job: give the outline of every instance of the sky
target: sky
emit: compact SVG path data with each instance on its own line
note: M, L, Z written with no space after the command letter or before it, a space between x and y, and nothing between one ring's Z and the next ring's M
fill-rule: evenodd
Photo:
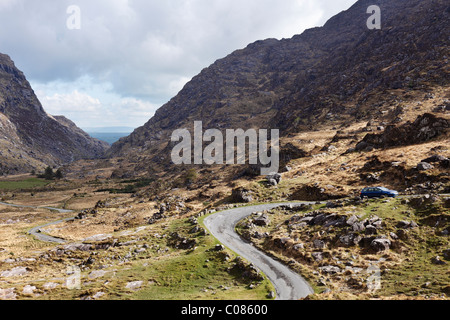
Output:
M189 80L217 60L258 40L290 38L306 29L323 25L328 19L353 5L357 0L143 0L0 0L0 52L9 55L19 69L23 71L47 113L54 115L64 115L82 128L125 126L136 128L143 125L154 115L155 111L178 93Z

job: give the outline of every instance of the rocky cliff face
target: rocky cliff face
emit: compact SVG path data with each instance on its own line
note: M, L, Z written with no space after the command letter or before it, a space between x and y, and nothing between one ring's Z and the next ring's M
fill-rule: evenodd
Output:
M67 119L60 117L54 117L47 114L36 97L29 83L22 72L16 68L13 61L6 55L0 53L0 174L12 174L39 170L48 165L57 166L76 160L84 158L95 158L101 156L108 148L107 144L90 137Z
M341 13L329 20L323 27L311 29L290 39L258 41L219 60L191 80L176 97L158 110L156 114L148 123L114 145L109 152L109 156L122 156L142 167L144 162L154 169L158 164L170 162L170 134L177 128L191 128L194 120L203 122L205 128L280 128L284 134L314 129L324 124L344 125L362 119L371 119L384 106L392 103L391 93L396 90L413 90L426 92L435 86L448 87L449 75L448 61L450 8L446 0L360 0L348 10ZM369 30L366 23L369 17L366 10L371 4L380 6L382 14L382 30Z

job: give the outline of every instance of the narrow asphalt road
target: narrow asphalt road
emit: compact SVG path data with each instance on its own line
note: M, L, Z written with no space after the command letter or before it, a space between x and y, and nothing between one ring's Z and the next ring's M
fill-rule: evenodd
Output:
M62 243L66 243L64 239L54 237L41 233L40 229L51 225L55 225L67 221L75 219L73 218L66 218L68 219L63 219L40 226L35 227L28 231L28 234L33 236L37 239L41 241L61 244ZM37 208L58 211L56 212L63 213L70 213L74 211L68 210L64 209L49 207L41 207L22 205L13 204L2 202L0 202L0 205L11 206L9 207L26 208Z
M262 211L272 209L289 203L281 204L266 204L254 206L237 208L224 211L217 213L205 218L204 223L211 234L227 247L254 264L258 268L267 276L274 286L276 290L276 300L297 300L305 297L313 293L311 286L298 274L280 262L275 260L256 248L252 245L242 240L240 236L235 231L235 227L239 221L250 215L256 211ZM298 205L301 203L290 203L293 205Z

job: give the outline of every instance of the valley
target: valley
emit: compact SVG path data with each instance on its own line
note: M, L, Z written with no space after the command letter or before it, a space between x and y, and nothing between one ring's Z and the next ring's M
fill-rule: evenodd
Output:
M222 246L204 225L204 218L229 209L250 206L249 217L238 224L237 230L242 238L302 276L314 290L305 299L447 299L449 228L448 132L424 142L409 143L382 149L357 147L371 131L382 136L386 132L364 122L339 129L330 126L281 139L281 157L284 166L280 181L272 186L260 172L252 173L250 165L219 165L187 166L182 171L175 168L160 175L126 178L117 174L118 164L125 166L125 159L84 160L62 167L64 179L47 181L26 175L9 177L2 182L2 202L31 208L1 206L0 275L3 296L18 299L234 299L277 299L272 282L249 262L238 257L234 251ZM445 90L420 105L420 110L413 107L417 102L406 103L404 116L412 121L420 118L424 109L439 118L448 119L448 112L433 112L437 105L445 104ZM401 191L399 199L356 200L362 187L382 185ZM371 265L376 265L380 273L381 288L372 292L367 285ZM74 274L67 271L72 267L79 268L81 285L76 289L68 289L66 281ZM37 226L40 233L65 241L59 244L39 240L27 233ZM390 245L374 252L370 245L378 235ZM279 203L280 209L259 211L251 205ZM297 211L281 204L308 202ZM346 225L350 218L364 223L352 232L353 225ZM379 228L363 224L375 217L380 220ZM431 163L426 170L416 168L425 160ZM405 221L414 221L414 227L398 227ZM324 216L323 222L312 222L320 213ZM60 212L47 207L58 208L72 212ZM401 290L394 284L403 283ZM262 217L261 224L254 221Z
M67 117L47 114L26 78L9 56L0 53L0 300L429 300L449 300L450 166L449 6L445 0L378 0L383 27L368 28L366 10L373 1L359 0L324 24L287 39L258 40L215 61L190 80L142 126L121 137L110 137L112 144L91 137ZM361 198L361 193L365 187L384 187L398 192L398 197ZM147 104L140 105L135 99L125 99L132 105L139 104L138 114L148 114ZM87 99L99 107L97 99Z

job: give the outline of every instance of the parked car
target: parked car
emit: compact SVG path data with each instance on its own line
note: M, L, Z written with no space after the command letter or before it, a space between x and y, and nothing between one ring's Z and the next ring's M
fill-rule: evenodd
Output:
M388 189L384 187L369 187L363 189L360 194L361 198L366 197L370 198L383 197L397 197L399 193L397 191Z

